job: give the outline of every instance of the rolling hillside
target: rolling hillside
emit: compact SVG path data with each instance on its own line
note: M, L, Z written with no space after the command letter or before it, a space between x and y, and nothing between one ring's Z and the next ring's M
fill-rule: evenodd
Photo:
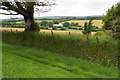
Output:
M105 66L103 66L98 63L92 63L86 60L83 60L71 57L65 56L58 54L42 50L42 49L37 50L37 49L25 47L14 45L3 43L3 52L2 59L3 63L2 67L3 71L3 77L6 78L117 78L118 76L118 72L116 68Z

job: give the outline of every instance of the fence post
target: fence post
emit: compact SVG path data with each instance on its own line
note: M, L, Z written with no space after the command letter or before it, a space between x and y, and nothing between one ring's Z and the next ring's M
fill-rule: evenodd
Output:
M54 38L54 36L53 31L51 29L51 33Z
M89 37L87 34L87 38L88 44L90 42Z
M12 29L10 29L11 31L12 33Z
M71 33L69 31L70 39L71 37Z
M18 34L17 28L16 31Z
M96 37L97 43L99 43L99 41L98 37Z

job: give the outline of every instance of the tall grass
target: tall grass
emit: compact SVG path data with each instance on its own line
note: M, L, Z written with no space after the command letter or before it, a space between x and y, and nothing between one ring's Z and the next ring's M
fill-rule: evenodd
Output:
M11 32L7 31L9 32L3 32L3 37L2 35L3 42L5 42L13 44L21 45L25 46L32 47L39 49L42 48L42 49L61 54L69 56L72 56L78 58L83 58L89 60L94 63L95 62L99 62L104 65L109 65L107 66L113 65L118 66L118 40L117 40L113 38L102 36L98 37L99 42L97 42L96 37L92 36L87 37L86 35L72 34L60 34L62 35L54 34L37 33L25 32Z
M65 56L55 53L54 53L40 49L41 50L38 50L34 48L25 47L16 45L14 45L3 43L3 69L2 67L3 73L2 72L3 78L119 78L118 77L118 69L117 69L114 67L103 66L98 63L94 63L94 64L84 59L79 59L72 57ZM94 79L90 79L92 80Z

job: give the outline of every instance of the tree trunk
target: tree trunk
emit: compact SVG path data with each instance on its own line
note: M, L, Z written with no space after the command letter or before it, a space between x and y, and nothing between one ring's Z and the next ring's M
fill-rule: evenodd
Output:
M25 31L39 31L40 29L39 30L39 25L34 21L34 17L33 14L30 13L29 16L24 16L25 24Z
M26 13L24 16L25 24L25 31L39 31L40 30L39 26L34 20L34 4L36 3L32 2L28 2L27 4L27 8ZM32 5L31 6L31 4L32 4Z

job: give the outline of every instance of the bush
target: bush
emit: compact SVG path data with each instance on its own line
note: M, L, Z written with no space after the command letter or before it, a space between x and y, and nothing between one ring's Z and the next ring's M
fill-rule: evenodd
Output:
M40 29L45 29L45 27L40 27Z
M52 30L57 30L57 27L53 27Z
M90 31L95 32L100 31L97 29L93 29Z
M67 29L72 29L79 30L77 27L70 27Z
M63 25L63 27L70 27L70 23L68 22L64 22Z
M31 24L32 27L28 28L27 31L40 31L39 24L37 22L33 22L35 23Z
M97 28L99 29L93 29L90 31L94 32L101 31L104 29L100 28Z
M66 28L62 27L61 30L66 30Z
M80 26L77 27L84 27L80 25Z
M97 34L96 32L94 36L102 36L107 34L103 31L98 31Z
M112 38L113 37L120 39L120 32L118 32L114 34L113 34Z
M49 27L45 27L45 29L49 29Z
M62 26L58 26L57 28L62 28Z
M83 30L83 28L79 28L79 30Z

